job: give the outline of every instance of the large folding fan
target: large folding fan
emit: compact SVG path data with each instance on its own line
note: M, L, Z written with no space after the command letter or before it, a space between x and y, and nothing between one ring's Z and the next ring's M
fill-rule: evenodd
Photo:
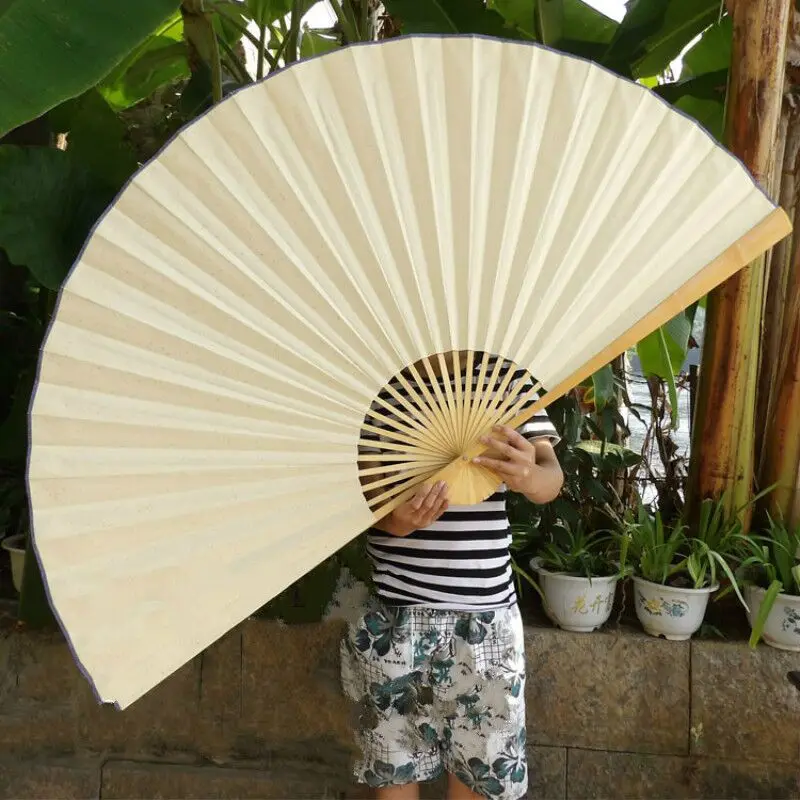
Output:
M136 175L97 225L63 289L43 353L31 414L30 492L35 543L55 611L100 699L125 707L401 502L423 482L447 476L453 503L475 503L497 487L501 479L472 462L482 434L498 421L516 426L787 235L790 224L737 161L701 129L646 89L579 59L536 46L474 37L411 37L343 49L295 66L240 91L188 126ZM508 361L527 371L534 387L509 383ZM358 454L380 431L382 445Z

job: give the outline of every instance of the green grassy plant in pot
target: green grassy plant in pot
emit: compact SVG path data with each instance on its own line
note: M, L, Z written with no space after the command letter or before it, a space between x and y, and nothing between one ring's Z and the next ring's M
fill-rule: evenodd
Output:
M755 647L761 639L769 645L778 649L799 652L800 648L800 566L797 555L800 544L800 526L790 529L785 525L770 518L766 532L742 538L743 556L739 567L740 577L744 582L751 631L750 646Z
M563 523L553 526L549 540L530 564L538 578L538 589L542 597L545 611L552 622L564 630L576 632L591 632L606 623L612 611L616 586L621 574L613 537L600 532L587 532L582 522L571 527Z
M722 503L706 499L701 506L700 518L694 532L681 518L668 526L657 510L654 515L641 503L635 516L630 515L621 523L620 538L627 541L628 555L633 572L635 607L637 616L647 634L677 641L689 639L702 625L710 596L720 588L720 573L724 574L729 586L745 604L734 575L727 561L738 550L741 537L741 525L738 519L726 519Z

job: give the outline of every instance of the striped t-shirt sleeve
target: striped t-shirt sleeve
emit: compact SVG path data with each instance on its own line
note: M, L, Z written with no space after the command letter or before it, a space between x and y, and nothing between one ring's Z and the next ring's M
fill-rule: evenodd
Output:
M561 440L558 432L545 409L542 409L536 412L534 416L519 428L520 433L530 441L541 439L547 439L554 446ZM529 378L525 378L520 396L533 388L533 384ZM538 398L532 395L523 408L527 408L535 403Z

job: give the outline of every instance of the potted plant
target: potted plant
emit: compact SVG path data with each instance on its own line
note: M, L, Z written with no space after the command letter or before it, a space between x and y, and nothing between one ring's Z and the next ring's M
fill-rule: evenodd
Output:
M4 531L0 545L9 555L11 564L12 582L16 592L21 592L27 542L26 523L27 518L26 495L21 471L10 465L0 463L0 530Z
M739 567L740 576L744 583L748 607L748 618L751 628L750 646L754 648L761 639L774 648L792 651L800 651L800 564L796 558L800 547L800 526L790 530L783 522L777 522L768 516L768 527L765 533L742 537L742 557Z
M22 582L24 571L27 537L25 534L13 534L2 539L0 543L5 551L9 553L12 575L12 581L15 589L19 594L22 589Z
M618 555L613 548L615 540L601 531L588 533L584 523L580 521L572 527L563 522L553 526L547 542L530 564L539 579L538 584L534 583L542 598L545 612L553 623L564 630L576 632L591 632L606 623L612 611L616 587L622 572Z
M747 607L735 577L727 561L740 546L741 526L738 514L731 520L725 515L723 501L704 500L694 535L682 517L670 525L665 524L658 510L653 515L641 502L635 517L629 516L621 522L620 538L628 540L628 554L633 572L635 608L638 619L648 634L678 641L689 639L702 625L710 596L720 588L719 576L721 571L742 603Z

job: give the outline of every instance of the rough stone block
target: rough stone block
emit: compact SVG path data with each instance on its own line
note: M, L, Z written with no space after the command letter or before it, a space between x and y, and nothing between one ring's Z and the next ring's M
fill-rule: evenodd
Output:
M528 747L529 775L529 788L526 796L528 800L565 800L566 796L567 764L567 752L566 748L542 747Z
M651 755L628 753L614 753L601 751L569 750L567 779L568 797L589 800L593 798L614 798L618 800L649 798L647 800L685 800L694 797L691 786L692 774L688 757Z
M243 626L242 647L242 704L244 733L253 740L282 742L290 738L297 740L332 740L349 747L353 746L352 712L342 692L339 675L339 644L343 628L338 622L288 626L282 623L252 620Z
M5 663L4 675L0 687L0 748L6 753L34 753L38 755L71 752L76 748L77 735L75 723L78 700L84 681L61 634L25 632L11 630L0 634L0 652Z
M723 797L729 800L780 800L798 797L797 769L789 766L758 762L727 761L714 759L576 750L570 750L567 774L568 797L584 800L612 797L619 800L647 798L651 800L716 800Z
M334 773L328 768L306 763L293 764L277 763L267 770L243 768L239 769L205 766L191 766L119 761L105 763L102 773L101 794L104 800L130 800L135 797L152 800L277 800L313 798L321 800L344 797L349 787L346 776Z
M234 740L241 717L242 705L242 627L236 627L200 655L200 695L199 699L200 713L211 737L210 746L218 744L221 750Z
M698 764L693 779L696 797L711 800L719 798L728 798L734 800L795 800L800 796L800 768L795 764L778 764L767 762L752 762L709 759L697 759Z
M688 748L689 710L689 643L669 642L633 632L576 634L545 628L528 628L526 632L528 731L529 741L536 744L652 753L685 754Z
M112 704L99 704L88 685L80 694L77 724L79 747L86 752L147 754L161 755L174 751L196 751L200 739L198 705L200 681L199 660L195 659L184 666L126 709L118 711Z
M726 758L759 759L800 763L800 692L786 679L789 670L800 670L800 654L781 651L762 644L754 652L744 643L712 642L695 642L692 646L692 753Z
M4 764L0 762L0 798L19 800L91 800L99 797L99 765L57 764L23 761Z

